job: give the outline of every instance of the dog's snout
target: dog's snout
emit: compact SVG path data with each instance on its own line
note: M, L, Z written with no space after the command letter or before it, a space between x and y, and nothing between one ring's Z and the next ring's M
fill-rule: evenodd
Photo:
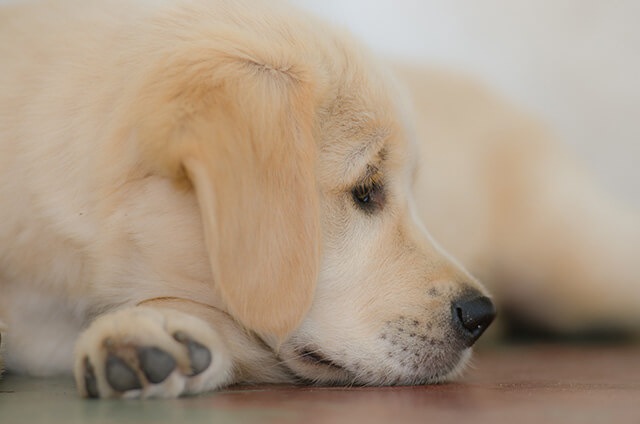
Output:
M482 296L471 297L467 296L452 303L452 312L454 324L457 327L462 339L467 346L471 346L479 338L492 322L495 317L496 313L495 307L489 298Z

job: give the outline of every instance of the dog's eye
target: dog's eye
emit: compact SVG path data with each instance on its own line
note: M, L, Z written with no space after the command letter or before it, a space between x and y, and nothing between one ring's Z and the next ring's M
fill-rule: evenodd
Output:
M358 203L363 205L371 203L371 196L373 188L374 187L361 185L353 189L352 193L354 198Z
M356 206L362 210L370 213L382 207L383 199L383 191L382 187L379 183L369 182L368 183L360 184L353 188L351 193Z

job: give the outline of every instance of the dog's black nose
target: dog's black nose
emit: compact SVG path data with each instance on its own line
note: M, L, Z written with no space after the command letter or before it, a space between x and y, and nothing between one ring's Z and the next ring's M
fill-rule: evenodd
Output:
M482 296L471 297L467 296L452 303L452 313L454 322L454 326L458 328L458 332L467 346L471 346L479 338L492 322L495 317L496 313L495 307L489 298Z

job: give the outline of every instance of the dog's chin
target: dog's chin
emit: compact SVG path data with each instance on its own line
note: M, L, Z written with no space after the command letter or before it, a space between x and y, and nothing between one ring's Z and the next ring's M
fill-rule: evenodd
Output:
M347 365L336 359L331 357L318 348L299 347L295 348L283 349L280 353L280 357L289 369L302 383L318 385L335 386L345 385L354 386L395 386L436 384L458 379L468 365L472 352L470 348L451 354L448 359L441 360L438 364L425 364L420 369L410 371L392 364L382 364L367 366L361 363L355 367Z

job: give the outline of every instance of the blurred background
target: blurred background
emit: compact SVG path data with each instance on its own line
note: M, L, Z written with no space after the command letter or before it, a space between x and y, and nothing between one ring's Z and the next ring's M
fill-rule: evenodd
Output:
M295 3L349 29L376 51L388 57L454 69L476 77L513 102L537 117L560 139L569 145L594 173L601 183L620 198L640 209L640 42L640 0L597 1L591 0L291 0Z

